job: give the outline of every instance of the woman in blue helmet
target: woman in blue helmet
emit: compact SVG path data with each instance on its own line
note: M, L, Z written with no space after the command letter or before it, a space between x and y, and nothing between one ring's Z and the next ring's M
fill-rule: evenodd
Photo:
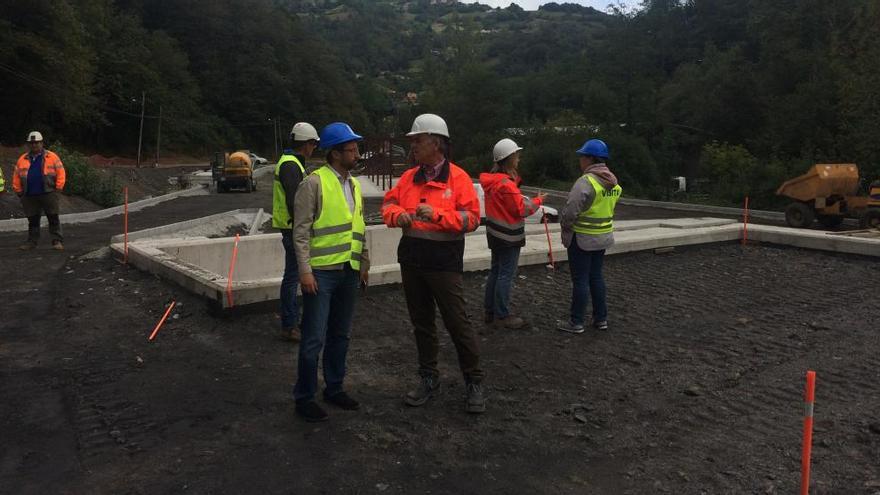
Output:
M606 299L606 287L602 272L605 250L614 245L613 222L614 210L622 191L617 179L606 164L609 154L607 145L602 140L590 139L577 152L582 175L574 184L560 216L563 244L567 248L572 282L572 297L569 318L558 323L557 329L572 333L583 333L586 321L586 307L592 298L592 326L599 330L608 330L608 315Z

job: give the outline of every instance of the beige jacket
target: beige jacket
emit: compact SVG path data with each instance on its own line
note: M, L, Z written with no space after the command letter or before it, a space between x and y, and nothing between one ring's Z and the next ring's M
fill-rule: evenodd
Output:
M300 182L296 192L294 207L293 239L299 274L306 274L311 273L313 268L310 264L310 242L312 235L312 226L322 208L322 190L319 175L311 174ZM364 243L361 262L361 272L367 272L370 266L368 248ZM341 263L334 265L323 266L315 269L328 270L342 270L347 263ZM353 198L355 193L352 181L358 180L350 175L350 185Z

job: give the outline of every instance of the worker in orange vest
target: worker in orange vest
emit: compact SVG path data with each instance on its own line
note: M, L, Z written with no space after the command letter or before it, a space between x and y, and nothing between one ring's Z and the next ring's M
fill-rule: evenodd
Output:
M481 413L486 411L482 388L483 371L480 367L480 352L477 338L466 311L462 280L465 235L479 226L479 203L471 179L465 171L449 160L449 130L444 120L435 114L422 114L415 119L409 136L412 155L417 165L404 173L395 187L386 193L381 210L386 226L403 228L403 235L398 247L398 258L405 295L418 349L420 381L415 389L406 394L405 403L413 407L425 404L439 389L439 371L437 366L439 347L435 317L437 307L456 348L466 387L466 412Z
M517 269L520 250L525 244L525 218L535 213L542 204L545 194L539 193L534 199L524 198L518 186L521 181L518 171L521 148L512 139L502 139L493 147L493 158L494 164L491 172L480 174L480 183L485 193L485 206L487 243L491 253L491 269L486 282L484 305L485 323L511 329L519 329L527 324L521 317L511 315L508 307L513 279Z
M23 250L35 249L39 241L41 216L44 212L48 220L50 233L52 237L52 245L55 250L63 250L63 241L59 216L59 200L58 193L64 188L66 176L63 164L56 153L44 149L43 138L40 132L34 131L28 134L27 140L30 150L18 159L13 175L13 189L21 199L24 212L28 220L28 238L26 243L19 247Z

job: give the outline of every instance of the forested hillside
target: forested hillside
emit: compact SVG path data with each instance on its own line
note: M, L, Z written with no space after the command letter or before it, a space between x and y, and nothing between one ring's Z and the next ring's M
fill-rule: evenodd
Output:
M880 173L880 3L869 0L777 0L652 0L636 11L605 13L571 4L549 4L534 12L449 2L385 0L0 0L0 105L0 141L17 145L31 128L43 129L54 139L89 150L129 153L136 147L142 93L146 93L145 146L151 148L161 106L163 146L195 154L244 146L272 154L274 121L277 117L286 133L293 122L306 119L319 125L345 119L368 135L405 132L415 114L428 111L446 116L453 134L455 158L476 170L487 163L491 146L498 138L510 135L526 147L522 167L531 182L568 181L575 175L573 149L587 137L602 136L612 146L612 163L631 194L662 198L671 175L707 178L705 189L715 202L737 204L747 192L761 205L771 205L774 186L814 162L857 162L871 179Z

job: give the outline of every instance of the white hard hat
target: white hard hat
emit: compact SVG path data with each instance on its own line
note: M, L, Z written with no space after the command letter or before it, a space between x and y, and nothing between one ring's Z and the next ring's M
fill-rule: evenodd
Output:
M33 131L28 134L27 142L42 142L43 138L40 132L36 131Z
M433 114L420 114L414 121L411 130L406 136L412 136L420 134L427 134L440 135L449 138L449 131L446 123L440 116Z
M497 163L508 157L514 153L523 149L524 148L518 146L512 139L504 138L496 143L493 149L493 161Z
M299 122L294 125L290 134L294 141L304 141L313 140L320 141L319 135L314 126L305 122Z

